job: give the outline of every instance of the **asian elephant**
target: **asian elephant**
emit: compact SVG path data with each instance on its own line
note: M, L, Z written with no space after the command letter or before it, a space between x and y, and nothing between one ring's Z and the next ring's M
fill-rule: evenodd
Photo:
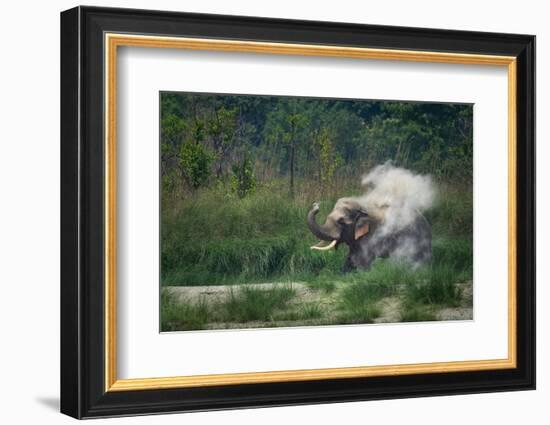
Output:
M411 211L407 219L401 226L387 225L383 209L374 209L370 211L355 198L341 198L336 203L333 209L328 215L323 225L318 224L315 219L319 209L319 203L314 203L307 216L307 223L311 231L317 238L330 243L325 246L321 246L322 242L310 248L323 251L338 247L342 243L348 244L349 252L343 268L344 273L357 269L368 270L374 260L378 257L386 258L391 257L406 262L414 268L430 262L432 255L432 237L431 226L425 217L417 210Z

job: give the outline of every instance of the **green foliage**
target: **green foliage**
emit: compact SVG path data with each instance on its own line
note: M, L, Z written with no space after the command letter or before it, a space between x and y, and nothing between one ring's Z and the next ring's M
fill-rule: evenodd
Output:
M472 141L472 108L468 105L395 102L384 102L380 108L380 114L376 115L369 124L366 131L367 147L369 154L379 158L391 158L395 164L408 168L413 168L420 172L429 173L438 178L459 178L470 182L473 170L472 165L473 146Z
M204 145L215 155L210 172L220 179L231 170L240 153L245 152L255 157L255 174L259 176L258 184L264 184L273 178L287 177L291 194L295 191L294 181L313 174L318 176L318 185L322 188L344 176L354 176L358 179L372 166L391 160L396 164L422 173L429 173L439 181L449 181L467 186L472 182L473 134L473 105L357 100L344 100L284 97L161 93L161 125L162 171L163 175L179 167L180 146L190 142Z
M232 168L231 185L232 192L236 194L239 198L243 198L252 193L256 186L256 180L252 163L249 158L245 156L241 163L234 164Z
M227 164L228 157L231 153L238 146L241 139L246 140L245 130L250 130L249 126L239 121L239 111L237 107L228 108L223 105L219 105L215 100L213 109L209 113L209 118L205 122L207 134L212 148L216 154L217 162L216 167L216 177L221 178L224 168Z
M167 200L172 192L173 193L178 183L178 174L174 169L169 172L163 174L161 178L162 188L162 194L163 200Z
M208 148L201 144L191 143L186 143L181 146L179 163L184 177L191 188L196 189L206 184L211 174L210 166L216 157Z
M288 156L289 192L290 196L294 198L294 188L296 164L296 157L304 143L309 122L307 113L303 112L305 107L306 100L292 98L280 103L280 107L276 108L266 116L266 125L264 131L265 138L277 147L281 144L287 148Z
M170 147L177 145L182 138L185 133L186 126L183 119L173 114L171 114L162 118L161 123L161 139L163 143L161 147L161 151L165 152L170 149Z
M233 142L233 136L237 129L237 122L238 108L227 108L221 105L219 108L214 110L212 119L207 122L207 128L208 134L212 136L216 142L216 146L226 146Z

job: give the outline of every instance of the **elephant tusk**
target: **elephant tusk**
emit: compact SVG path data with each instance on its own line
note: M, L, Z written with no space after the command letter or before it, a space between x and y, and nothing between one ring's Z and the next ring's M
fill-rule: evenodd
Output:
M325 251L334 248L337 242L337 240L333 240L329 245L325 246L320 246L321 242L319 244L309 247L313 250Z

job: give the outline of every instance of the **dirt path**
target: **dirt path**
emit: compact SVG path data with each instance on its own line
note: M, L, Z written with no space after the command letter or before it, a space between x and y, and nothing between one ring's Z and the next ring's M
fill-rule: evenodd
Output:
M231 291L237 291L244 285L221 285L217 286L169 286L164 288L170 293L175 296L182 302L198 302L201 298L205 298L209 302L221 301L226 297L230 295ZM318 291L313 291L304 283L295 282L291 284L283 283L248 284L247 287L256 289L267 290L279 287L291 286L296 292L296 299L304 302L319 301L320 297Z

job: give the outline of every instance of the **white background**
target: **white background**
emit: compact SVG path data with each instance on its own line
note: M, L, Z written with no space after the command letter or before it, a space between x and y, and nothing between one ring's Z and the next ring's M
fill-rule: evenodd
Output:
M2 198L0 229L0 280L3 290L0 307L1 340L0 363L1 420L5 423L70 423L71 419L58 415L59 367L59 41L59 11L76 5L69 1L11 2L3 6L1 19L2 51L0 90L2 124L0 128L0 183ZM548 96L550 68L550 33L543 1L464 1L448 3L437 1L352 2L280 0L276 2L206 0L170 1L98 1L96 5L166 9L205 12L457 29L529 33L537 34L538 90L538 188L538 217L550 216L550 204L543 187L550 179L550 167L546 166L550 147L545 142L550 137ZM116 419L108 423L167 423L211 424L304 423L329 424L346 422L445 424L495 423L504 424L529 423L538 424L549 423L547 403L550 397L550 338L549 315L544 307L550 301L547 282L550 277L549 247L541 242L550 235L549 221L538 220L538 391L294 407Z
M507 262L508 214L494 214L492 210L507 211L508 200L507 75L507 67L415 63L329 58L136 48L123 48L119 54L118 127L118 282L118 378L135 378L281 370L325 368L507 358L507 269L501 266ZM159 163L158 134L159 90L226 93L242 93L428 101L473 103L474 108L474 259L474 320L421 323L318 327L279 329L212 331L158 334L159 238ZM219 356L219 347L224 347L224 356ZM219 69L223 71L225 78L218 78ZM486 172L486 164L491 164L491 173Z

